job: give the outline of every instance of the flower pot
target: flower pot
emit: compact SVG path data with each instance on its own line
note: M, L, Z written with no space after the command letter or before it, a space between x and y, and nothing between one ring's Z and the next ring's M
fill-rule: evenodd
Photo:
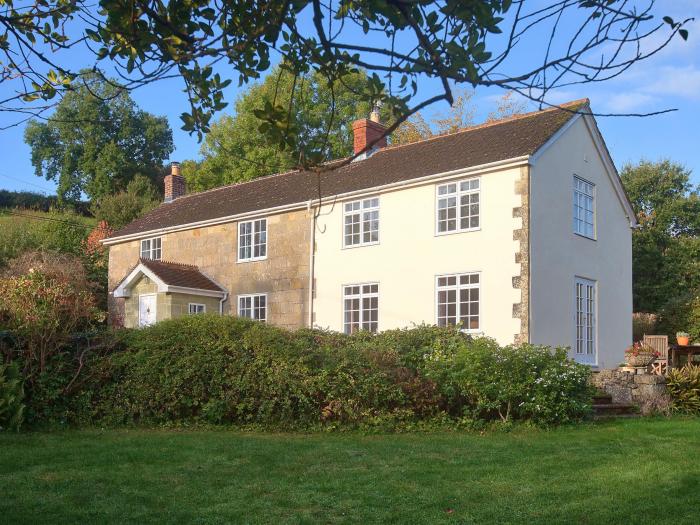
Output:
M656 359L656 355L652 353L641 352L637 354L625 354L625 361L628 366L635 367L639 368L648 366L653 363Z
M685 346L689 345L689 337L682 337L678 336L677 339L677 341L678 345Z

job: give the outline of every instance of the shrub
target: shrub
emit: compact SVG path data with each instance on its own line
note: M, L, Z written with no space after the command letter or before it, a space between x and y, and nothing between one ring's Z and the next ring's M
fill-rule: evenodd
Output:
M648 335L655 334L658 320L656 314L648 313L634 313L632 318L633 336L633 341L635 342L643 340L644 335Z
M549 425L579 420L590 412L592 391L589 385L590 369L568 359L565 349L529 345L500 347L492 339L480 338L451 352L435 352L430 356L427 366L427 372L440 386L447 399L448 409L453 415L463 414L478 419L499 419L505 422L513 420L529 420L537 424Z
M22 423L25 408L23 403L24 393L23 383L19 369L16 363L8 364L3 364L0 360L0 431L4 429L13 429L18 430Z
M672 402L672 407L675 411L696 414L700 414L700 366L694 365L687 365L682 368L675 368L670 371L667 377L667 386Z

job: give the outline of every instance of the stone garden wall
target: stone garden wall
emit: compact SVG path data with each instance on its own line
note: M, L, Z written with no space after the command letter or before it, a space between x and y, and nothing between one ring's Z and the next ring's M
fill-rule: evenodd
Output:
M666 412L670 405L670 398L666 388L666 377L647 373L636 373L614 369L605 369L593 374L591 381L594 386L612 396L613 403L630 403L639 406L641 413L645 415L658 412Z

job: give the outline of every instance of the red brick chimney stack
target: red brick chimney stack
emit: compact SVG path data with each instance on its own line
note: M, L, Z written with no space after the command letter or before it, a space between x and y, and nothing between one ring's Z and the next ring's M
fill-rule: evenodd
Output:
M386 129L380 122L379 108L375 106L372 111L369 119L361 119L356 121L352 124L354 139L354 153L357 154L364 150L370 144L379 139L372 147L374 149L379 149L387 146L387 138L382 136ZM367 155L371 154L371 151L366 151Z
M164 177L164 202L171 202L179 197L183 196L186 192L185 181L180 172L180 164L174 161L171 165L171 173Z

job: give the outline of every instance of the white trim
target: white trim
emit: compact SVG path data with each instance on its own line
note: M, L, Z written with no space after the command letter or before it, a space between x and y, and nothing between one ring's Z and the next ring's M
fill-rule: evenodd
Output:
M482 212L483 206L481 177L479 176L465 178L436 183L434 186L434 237L463 233L472 232L481 230L482 224ZM477 180L479 187L477 191L467 190L466 194L478 193L479 197L479 226L472 228L461 228L461 199L462 191L459 186L465 181ZM454 230L450 230L439 232L439 206L438 202L441 198L445 198L448 196L440 196L438 193L440 187L447 185L453 183L457 185L455 196L456 200L456 208L457 212L455 220L458 227Z
M163 250L163 236L153 236L155 237L150 237L140 240L139 247L139 257L143 259L158 260L162 260ZM153 247L153 242L158 239L160 245L158 249L159 253L159 257L157 258L152 257L152 255L155 250ZM149 242L149 248L148 250L149 254L148 258L143 256L143 245L145 242Z
M548 148L553 144L576 122L581 118L586 125L587 130L606 169L606 172L614 188L619 202L625 211L627 217L631 227L635 227L637 224L636 216L622 185L620 178L608 150L603 141L602 136L592 115L585 113L579 113L573 117L561 128L543 145L529 158L529 164L534 165ZM586 106L589 112L590 108Z
M206 313L206 304L202 303L188 303L188 315L196 315L202 313ZM202 312L192 312L191 310L192 306L198 307L202 306Z
M137 311L137 327L141 328L142 327L151 326L157 322L157 293L146 293L144 294L139 294L138 298ZM155 318L153 323L143 324L141 322L141 297L155 297L154 306L154 314Z
M130 286L138 277L142 275L147 277L156 284L158 293L179 293L211 297L226 297L227 291L222 291L208 290L170 285L163 282L153 271L146 267L143 263L139 263L120 283L113 292L113 297L130 297L131 293ZM219 284L215 282L219 287Z
M237 239L236 246L237 258L236 263L243 263L266 260L268 257L268 247L269 234L267 217L263 217L244 221L239 221L237 225ZM264 244L265 254L264 256L254 256L255 248L255 234L256 236L255 223L263 220L265 224L265 240ZM241 258L241 227L246 224L251 224L250 241L250 249L251 257Z
M370 333L379 333L380 329L380 285L379 281L370 281L366 282L345 284L341 285L341 319L342 333L349 334L345 329L346 322L345 319L345 302L346 300L345 287L360 287L360 295L353 294L349 296L350 299L355 298L359 298L360 302L359 307L359 319L358 321L359 327L358 331L363 331L362 327L364 320L362 304L362 300L366 297L372 298L376 296L377 300L377 328L375 332L370 331ZM374 286L377 285L377 292L369 292L365 294L362 288L365 286Z
M239 318L244 316L241 316L240 300L243 298L250 298L254 300L257 297L265 297L265 319L256 319L253 317L244 317L250 319L259 321L267 323L268 321L268 306L269 308L268 293L253 293L251 294L243 294L237 295L236 304L236 314ZM255 302L251 301L251 314L255 308L253 303Z
M577 362L594 367L598 366L599 346L599 289L597 280L575 275L573 282L574 286L573 291L573 315L573 329L572 334L573 338L572 351L572 358ZM584 358L588 355L585 351L581 354L577 354L577 318L578 310L576 290L578 284L581 284L584 288L592 284L593 294L593 361L589 362ZM580 355L584 356L580 360L576 357ZM584 343L588 341L586 336Z
M487 173L493 171L499 171L528 164L530 156L526 155L485 164L443 172L422 177L348 192L321 199L320 203L323 204L330 199L338 200L375 194L400 189L418 186L442 179L448 180L462 177L466 175ZM314 200L290 204L205 220L140 232L104 239L99 242L105 245L113 245L132 240L136 240L168 233L234 222L242 220L250 220L289 211L307 208L310 201L312 206L319 206L319 198Z
M365 197L358 199L347 200L340 203L342 207L342 231L341 235L342 249L352 249L381 244L380 243L381 215L381 200L378 195ZM364 212L376 211L378 227L377 232L377 240L365 242L363 240L365 231L363 230L364 218ZM349 215L359 215L359 219L360 230L359 232L360 242L356 244L346 244L346 217ZM364 201L377 199L377 207L372 207L364 208ZM346 205L355 203L359 203L359 210L346 211Z
M439 326L439 311L438 294L441 289L449 289L449 286L441 287L438 284L440 278L451 277L456 277L456 288L457 292L456 303L456 317L459 321L460 314L459 309L459 290L461 290L461 286L459 282L460 277L466 275L479 275L479 281L477 286L466 286L466 288L477 288L479 291L478 305L479 309L478 316L479 328L474 329L462 327L459 331L470 334L483 334L483 300L484 295L482 292L482 271L463 271L454 273L444 273L435 275L434 280L434 293L433 297L434 315L435 324Z
M572 230L575 236L576 235L590 240L597 241L597 227L598 223L597 218L597 187L595 183L580 176L574 172L572 179ZM593 229L592 235L588 235L584 232L582 233L577 231L575 225L576 218L574 214L575 198L577 193L578 193L591 198L592 211L593 217L592 229ZM576 183L577 179L582 182L591 186L591 196L577 188ZM582 222L585 226L585 217ZM584 213L587 211L584 207Z

